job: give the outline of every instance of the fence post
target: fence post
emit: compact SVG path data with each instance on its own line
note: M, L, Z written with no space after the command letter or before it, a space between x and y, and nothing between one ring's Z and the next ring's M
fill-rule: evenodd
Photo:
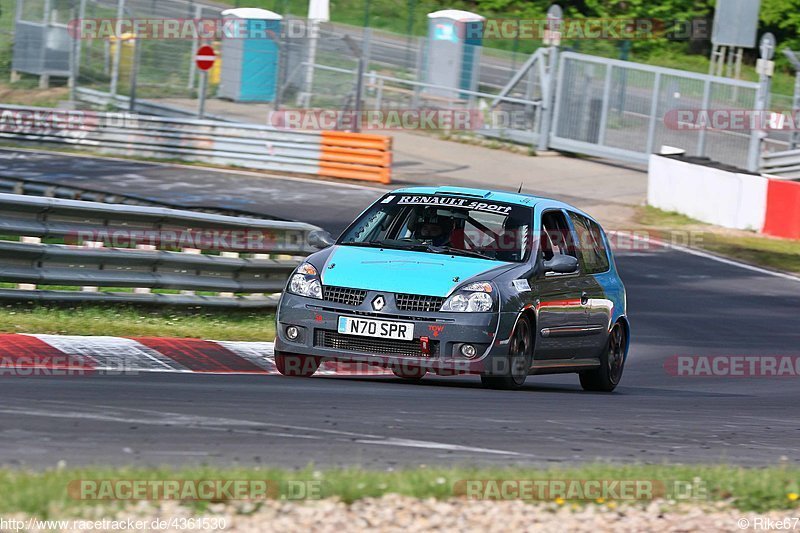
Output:
M706 128L701 128L698 135L697 156L704 157L706 150L706 137L707 133ZM701 105L703 112L707 112L710 104L711 80L706 79L704 86L703 99Z
M553 114L556 97L555 93L557 88L556 77L561 74L558 67L558 46L551 46L548 51L548 72L545 84L548 88L544 92L542 104L542 119L540 123L541 127L537 149L541 151L547 150L549 146L550 131L553 126Z
M604 83L601 114L599 122L598 141L598 145L605 145L605 137L607 125L608 115L610 104L610 97L611 85L613 76L612 75L614 66L609 64L606 69L606 77Z
M109 91L110 97L110 101L113 105L116 99L122 48L122 40L120 35L116 35L114 55L112 63L112 70ZM117 22L124 18L124 12L125 0L117 0Z
M649 116L647 140L646 145L646 154L652 154L653 152L655 137L655 131L657 120L658 103L659 97L661 74L660 72L656 72L653 86L652 97Z
M77 90L80 71L82 48L82 40L80 28L82 27L82 22L85 17L86 4L86 0L80 0L78 12L78 26L73 28L74 36L75 41L73 45L72 55L70 96L70 100L74 102L77 100ZM17 0L21 3L23 0Z
M366 65L369 59L371 40L371 28L366 27L363 34L361 52L358 58L357 75L355 90L355 103L354 108L355 118L353 131L357 134L360 130L363 101L363 81Z
M24 244L41 244L41 237L21 236L19 241ZM28 283L19 283L15 286L19 290L37 290L37 285Z
M548 54L548 68L546 84L548 91L543 91L542 106L542 119L540 124L541 128L539 136L538 150L543 151L549 147L550 131L553 125L554 105L556 101L555 93L557 86L556 77L561 75L558 66L558 47L560 43L563 18L563 9L557 4L552 4L547 12L547 24L544 37L544 43L549 45Z
M138 36L134 36L133 41L134 50L133 51L133 63L131 69L130 91L129 100L129 113L136 113L136 92L138 80L139 65L141 57L141 50L142 44Z
M44 6L42 36L47 41L51 23L51 8L52 10L51 0L45 0ZM44 73L40 74L39 85L39 89L45 89L49 87L49 74ZM41 64L44 69L46 63L47 46L41 46Z
M190 66L187 89L193 89L195 85L196 73L196 62L193 53L190 56ZM195 8L195 20L199 21L202 17L202 6L198 4ZM193 51L196 51L201 46L202 42L199 35L194 39L193 46Z
M309 19L309 23L310 33L308 41L308 55L306 61L306 68L303 89L299 94L297 100L297 106L304 108L310 107L313 90L313 81L316 58L317 45L320 31L320 20L316 19Z
M754 116L760 118L762 114L767 108L767 101L769 97L772 72L774 65L773 58L775 47L775 38L771 33L767 33L762 36L759 46L761 58L757 61L757 69L759 76L759 85L756 94ZM756 128L752 128L751 131L747 162L747 170L751 172L758 172L760 165L760 153L762 141L766 134L763 130Z

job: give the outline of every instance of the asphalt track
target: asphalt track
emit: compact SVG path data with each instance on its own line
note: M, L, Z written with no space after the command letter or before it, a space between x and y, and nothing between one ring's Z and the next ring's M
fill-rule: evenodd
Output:
M614 394L582 393L575 375L531 377L522 392L482 390L477 377L427 378L420 384L409 384L390 377L350 378L343 377L285 378L278 376L151 374L123 377L0 377L0 464L46 467L63 460L70 464L256 464L286 467L356 465L379 468L425 465L548 465L595 461L662 463L725 463L756 465L800 462L799 377L676 377L664 368L675 355L800 355L800 282L674 250L655 248L617 254L617 261L629 295L629 312L633 325L633 343L622 384ZM323 221L329 205L349 217L361 206L334 204L343 194L337 185L317 184L321 203L299 203L292 207L293 218ZM360 194L378 195L377 190L360 189Z
M269 177L250 172L227 172L188 166L176 166L109 158L104 159L9 149L0 149L0 176L8 176L46 185L63 186L91 191L123 195L135 199L167 204L179 208L198 208L221 209L260 216L267 216L285 220L301 220L339 232L362 210L372 202L375 196L375 190L343 184L333 185L305 178Z

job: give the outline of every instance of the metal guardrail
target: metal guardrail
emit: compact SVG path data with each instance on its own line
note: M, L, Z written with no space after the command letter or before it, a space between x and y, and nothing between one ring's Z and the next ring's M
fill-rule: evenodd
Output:
M134 113L155 116L177 118L194 118L198 115L196 110L188 110L183 108L149 100L138 99L134 101L132 111L130 97L123 95L112 95L107 92L100 91L79 86L76 90L76 96L79 101L104 108L126 109ZM221 116L205 112L205 117L210 120L226 122L235 122Z
M155 207L132 206L7 194L0 194L0 284L0 299L75 302L92 301L240 307L273 307L290 274L303 257L314 250L308 243L308 233L319 228L303 223L242 218ZM128 289L115 292L109 289Z
M129 114L66 110L8 105L0 107L0 139L28 142L84 146L108 154L199 162L217 165L383 182L390 182L391 152L391 139L385 136L354 134L342 135L338 132L279 129L262 125ZM336 137L334 152L329 149L331 135Z
M800 148L793 150L789 150L779 151L762 154L761 161L761 173L788 179L800 179Z

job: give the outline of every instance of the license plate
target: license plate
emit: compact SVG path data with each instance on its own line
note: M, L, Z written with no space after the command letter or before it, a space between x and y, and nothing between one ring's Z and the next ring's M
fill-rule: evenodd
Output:
M375 337L388 339L403 340L410 341L414 339L414 324L412 323L369 319L340 316L338 320L338 332L342 334Z

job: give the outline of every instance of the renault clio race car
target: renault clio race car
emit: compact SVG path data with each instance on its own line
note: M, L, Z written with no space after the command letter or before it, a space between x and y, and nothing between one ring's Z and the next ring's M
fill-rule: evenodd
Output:
M441 375L478 374L486 387L506 389L520 389L529 374L578 373L584 390L612 391L619 383L627 356L630 336L625 289L617 271L607 237L599 224L582 211L562 202L524 194L454 187L416 187L390 191L362 213L335 242L328 232L314 231L309 238L313 246L324 248L308 257L292 274L278 305L275 360L278 371L287 376L311 376L324 359L387 367L400 377L416 381L430 371Z

